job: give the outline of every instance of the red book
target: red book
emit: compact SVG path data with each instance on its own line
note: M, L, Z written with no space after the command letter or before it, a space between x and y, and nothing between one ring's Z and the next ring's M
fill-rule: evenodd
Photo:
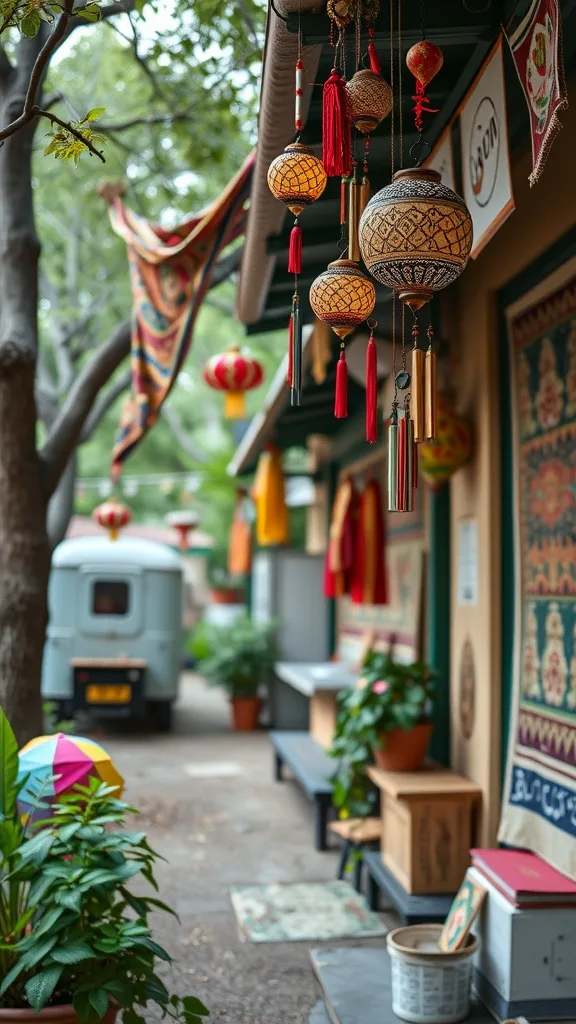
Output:
M546 905L563 905L576 903L576 882L559 872L535 854L527 851L491 849L472 849L470 853L474 867L479 871L511 902L518 907Z

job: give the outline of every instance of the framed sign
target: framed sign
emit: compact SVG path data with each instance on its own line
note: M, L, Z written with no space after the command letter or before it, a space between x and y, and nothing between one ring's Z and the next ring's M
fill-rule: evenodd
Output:
M452 146L452 139L451 126L449 125L440 138L432 151L430 157L424 162L424 166L438 171L441 175L443 184L454 191L457 191L455 179Z
M514 209L509 157L506 113L502 43L500 38L464 101L460 111L462 156L463 196L472 216L474 235L471 257L475 259Z
M476 605L478 601L478 577L479 573L478 558L478 525L476 519L466 519L459 522L458 533L458 607Z

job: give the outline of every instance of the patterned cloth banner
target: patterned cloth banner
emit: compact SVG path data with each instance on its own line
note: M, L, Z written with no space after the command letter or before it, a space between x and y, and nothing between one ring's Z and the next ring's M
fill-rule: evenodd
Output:
M562 24L558 0L533 0L528 12L516 29L508 37L514 61L527 102L530 117L533 164L533 169L529 179L531 187L538 181L555 137L562 126L558 118L558 112L568 106L562 51Z
M111 194L109 212L113 230L127 242L134 305L131 347L132 394L125 405L113 454L113 477L119 474L122 463L156 421L162 404L172 388L189 350L196 317L210 284L215 265L221 251L243 233L246 215L244 205L249 193L254 157L252 153L221 195L205 210L176 227L168 229L153 225L127 208L117 195Z
M572 260L507 311L512 383L516 566L514 652L514 702L508 753L507 778L499 836L499 841L532 850L566 874L576 878L576 260Z
M500 37L463 102L460 114L463 190L463 196L472 216L474 234L472 254L475 259L514 209L509 157L502 46Z

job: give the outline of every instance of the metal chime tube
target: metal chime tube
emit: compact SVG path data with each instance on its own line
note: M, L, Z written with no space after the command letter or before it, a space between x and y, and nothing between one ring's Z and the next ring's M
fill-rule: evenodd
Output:
M388 507L389 511L398 511L397 493L398 487L398 425L396 412L393 412L388 429Z
M300 406L301 402L302 376L302 331L301 316L298 296L294 294L293 301L292 317L293 319L293 364L292 379L291 402L292 406Z
M359 225L360 199L360 186L357 179L356 168L354 168L350 181L349 190L349 208L348 225L349 259L359 263L360 260L360 253L358 229Z
M414 439L414 425L412 420L408 414L406 419L407 427L406 456L407 467L406 472L407 483L406 502L406 511L411 512L414 506L414 490L415 484L414 475L416 467L415 460L415 455L417 455Z
M416 442L422 442L425 438L425 418L424 414L425 406L425 391L424 386L425 364L425 352L416 346L412 351L411 399L411 416L414 426L414 438Z
M407 500L408 467L407 452L407 419L405 414L399 417L398 424L398 453L397 484L397 512L406 512Z
M436 356L430 344L425 356L425 433L426 439L431 440L435 439L437 434L437 415L436 392Z

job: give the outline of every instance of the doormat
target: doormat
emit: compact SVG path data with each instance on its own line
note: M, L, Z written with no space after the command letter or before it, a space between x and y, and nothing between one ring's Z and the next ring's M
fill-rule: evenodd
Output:
M278 884L259 886L232 886L231 898L242 941L263 942L312 941L386 936L387 930L377 914L370 911L364 898L342 880L323 883Z

